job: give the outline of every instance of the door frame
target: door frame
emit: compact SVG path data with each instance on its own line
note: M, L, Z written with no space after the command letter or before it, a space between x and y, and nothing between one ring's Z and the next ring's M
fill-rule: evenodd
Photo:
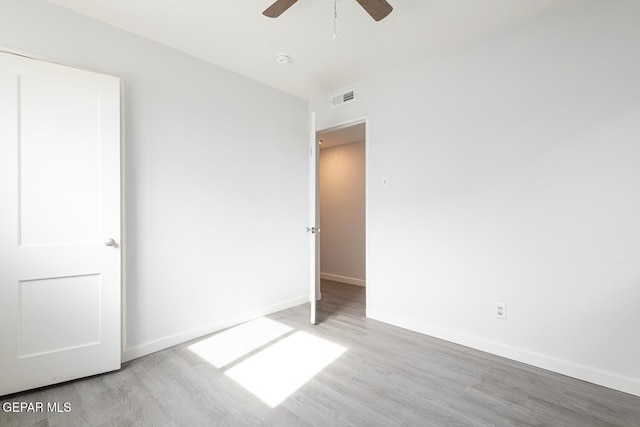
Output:
M365 316L368 317L368 310L370 306L370 299L372 284L370 270L371 270L370 255L370 192L371 187L370 182L370 169L369 165L370 151L370 133L369 129L370 123L369 115L365 115L332 123L320 129L316 129L316 141L319 133L341 129L364 123L365 125L364 157L365 167ZM319 191L316 189L315 195L317 206L319 206ZM320 176L320 168L318 167L316 171L316 181L319 182ZM316 289L316 295L320 297L320 281ZM321 261L318 256L316 268L319 272Z

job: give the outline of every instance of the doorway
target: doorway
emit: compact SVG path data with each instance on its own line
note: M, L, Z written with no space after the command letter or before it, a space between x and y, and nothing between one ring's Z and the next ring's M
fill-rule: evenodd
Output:
M315 134L319 145L319 158L318 177L319 185L318 198L320 213L320 283L320 294L325 290L334 294L337 288L343 291L352 289L351 295L360 295L362 308L366 305L366 136L366 120L360 120L319 131Z

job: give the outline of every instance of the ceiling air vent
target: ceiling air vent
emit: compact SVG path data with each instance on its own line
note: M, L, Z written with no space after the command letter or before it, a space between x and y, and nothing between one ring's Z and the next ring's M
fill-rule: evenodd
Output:
M336 95L335 95L331 97L331 105L332 107L336 107L342 105L346 103L355 101L355 91L356 90L352 89Z

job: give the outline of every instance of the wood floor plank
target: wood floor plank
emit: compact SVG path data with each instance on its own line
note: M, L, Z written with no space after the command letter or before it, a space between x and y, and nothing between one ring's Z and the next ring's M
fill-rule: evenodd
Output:
M328 281L322 281L322 300L318 305L318 325L309 325L307 304L270 315L269 319L290 326L292 331L271 342L250 351L224 367L218 369L189 349L196 340L126 363L120 371L0 398L0 402L70 402L72 412L0 413L0 427L51 426L190 426L448 426L567 426L576 427L607 426L640 427L640 398L388 325L365 318L365 288ZM285 341L299 330L346 348L345 352L273 409L227 375L227 371L280 342Z

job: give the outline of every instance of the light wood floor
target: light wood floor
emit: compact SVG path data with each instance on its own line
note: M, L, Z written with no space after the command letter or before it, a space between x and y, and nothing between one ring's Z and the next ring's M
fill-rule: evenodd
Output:
M187 343L126 363L120 371L2 398L0 401L70 402L72 410L68 413L50 413L8 414L0 411L0 426L235 426L348 426L540 426L640 426L640 398L632 396L394 327L364 318L364 288L323 281L318 326L308 325L308 306L304 305L274 314L268 318L292 327L294 331L304 331L347 348L343 354L275 408L271 408L224 374L227 368L218 369L189 350ZM243 361L266 348L269 344L244 357Z

